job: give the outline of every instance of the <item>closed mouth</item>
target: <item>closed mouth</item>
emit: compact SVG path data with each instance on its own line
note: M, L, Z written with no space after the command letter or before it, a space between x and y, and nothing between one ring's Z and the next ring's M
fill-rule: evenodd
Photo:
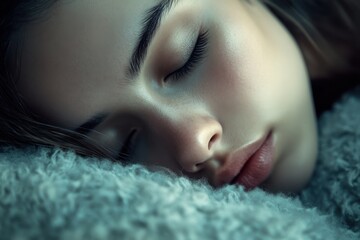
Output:
M238 184L243 185L247 189L251 189L259 185L270 175L273 165L273 154L274 150L273 141L273 135L271 131L259 139L233 152L226 158L226 162L217 175L218 185L229 184Z
M239 172L234 178L231 182L231 184L239 184L245 187L245 189L249 190L258 186L268 178L272 170L273 166L274 159L273 157L274 153L273 138L272 132L270 132L265 139L261 145L247 160L243 166L239 171Z

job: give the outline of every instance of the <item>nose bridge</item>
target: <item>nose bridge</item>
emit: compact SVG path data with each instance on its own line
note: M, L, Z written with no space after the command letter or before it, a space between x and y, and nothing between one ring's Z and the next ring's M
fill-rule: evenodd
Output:
M213 117L201 108L196 108L196 106L180 106L176 106L156 107L151 116L150 123L156 132L161 135L161 139L167 142L163 145L169 146L173 157L183 169L188 172L195 172L201 169L203 163L209 159L214 153L215 146L222 136L222 128L219 122Z

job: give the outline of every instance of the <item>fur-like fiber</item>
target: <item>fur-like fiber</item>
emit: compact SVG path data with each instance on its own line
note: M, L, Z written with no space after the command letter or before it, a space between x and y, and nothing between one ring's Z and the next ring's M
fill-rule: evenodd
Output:
M297 240L318 239L337 240L360 239L360 88L345 97L328 113L320 119L320 156L314 177L308 187L296 197L270 194L258 189L246 193L241 186L229 186L219 189L213 189L204 182L198 181L194 182L182 177L177 177L164 171L151 172L139 165L127 166L105 160L80 157L70 151L63 151L58 149L36 148L19 149L8 147L0 149L0 239L62 239L66 240L117 239L160 239L193 240L204 239L242 239L253 240L262 239L266 240L291 239Z

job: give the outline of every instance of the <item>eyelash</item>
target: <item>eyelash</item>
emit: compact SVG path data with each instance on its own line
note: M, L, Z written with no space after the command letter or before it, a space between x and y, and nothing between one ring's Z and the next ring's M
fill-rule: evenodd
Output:
M126 139L118 154L117 160L118 158L120 161L124 161L128 162L132 160L133 160L134 155L135 151L135 147L136 147L138 131L136 129L132 130Z
M185 64L181 67L167 76L165 79L166 82L168 78L172 78L176 81L181 79L190 73L196 66L196 64L200 62L205 56L206 51L208 44L208 31L205 32L200 34L198 37L192 52L189 58Z

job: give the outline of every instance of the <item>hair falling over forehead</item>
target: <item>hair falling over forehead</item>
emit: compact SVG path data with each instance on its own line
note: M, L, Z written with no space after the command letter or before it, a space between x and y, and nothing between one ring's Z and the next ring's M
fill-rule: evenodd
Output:
M0 116L0 144L9 144L19 146L29 145L56 146L75 149L79 154L94 155L103 155L107 151L111 157L110 150L92 143L90 139L80 134L53 126L42 123L26 104L18 93L16 84L21 68L20 62L21 50L21 31L27 25L45 18L50 7L60 0L2 0L0 8L1 19L0 24ZM339 61L346 52L360 53L360 32L359 28L360 22L360 2L356 0L335 0L331 1L325 0L257 0L263 2L284 24L297 39L305 42L323 58L324 62L330 66L341 65L345 66L351 71L359 61L359 54L353 54L345 61ZM337 52L339 45L349 47ZM255 0L245 0L250 3Z

